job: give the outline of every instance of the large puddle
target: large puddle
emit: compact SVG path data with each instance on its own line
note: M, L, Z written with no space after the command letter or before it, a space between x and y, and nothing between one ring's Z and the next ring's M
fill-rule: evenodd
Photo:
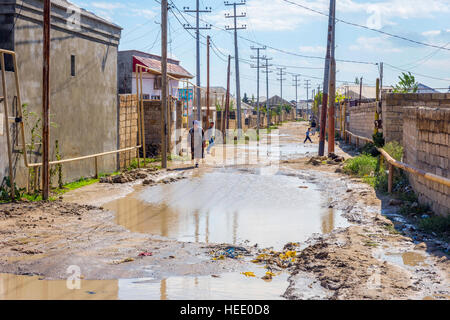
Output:
M270 281L265 281L261 279L265 271L262 267L254 271L257 276L248 278L239 273L227 273L216 276L182 277L171 277L159 281L149 278L109 280L80 280L79 288L74 288L71 281L68 286L67 280L42 280L37 276L21 276L9 274L0 274L0 300L113 300L117 299L126 300L211 300L229 299L246 300L252 299L259 300L269 300L282 299L281 295L287 287L287 273L276 276Z
M340 212L328 207L327 200L316 185L298 177L281 174L271 175L260 174L257 170L253 171L229 169L218 169L214 171L198 171L190 178L170 184L161 184L150 187L137 189L134 193L105 205L106 208L116 212L116 222L134 232L149 233L183 241L213 243L227 243L238 244L246 241L264 247L282 248L288 241L302 242L315 233L328 233L338 227L348 226L346 219L340 216Z

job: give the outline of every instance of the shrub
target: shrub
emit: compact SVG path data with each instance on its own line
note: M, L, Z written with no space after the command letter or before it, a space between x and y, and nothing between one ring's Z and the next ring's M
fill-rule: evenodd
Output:
M344 166L344 172L357 175L358 177L374 176L376 171L377 165L378 162L376 158L364 154L357 157L347 160Z
M403 147L397 141L394 141L387 143L383 148L388 154L396 160L398 161L402 161L403 155Z

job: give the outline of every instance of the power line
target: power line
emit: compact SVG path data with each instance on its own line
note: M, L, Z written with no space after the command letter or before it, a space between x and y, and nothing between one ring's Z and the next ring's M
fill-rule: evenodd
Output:
M372 28L366 26L351 22L336 18L336 22L341 22L345 24L369 30L392 37L396 38L413 43L421 45L440 49L450 51L450 48L448 48L436 45L426 43L411 39L401 36L380 30ZM291 4L302 8L319 14L328 17L329 15L323 12L313 9L301 4L288 0L282 0L284 1Z
M430 76L426 75L411 71L401 68L394 66L385 62L384 64L394 69L405 72L409 72L412 74L413 74L427 78L435 80L443 81L448 82L450 82L450 79L447 79Z
M302 58L315 59L325 60L325 57L316 56L304 55L298 53L292 52L274 47L257 41L252 40L241 35L238 35L238 37L251 43L255 44L259 46L265 46L270 49L277 51L284 54L300 57ZM348 63L363 64L373 65L377 65L377 63L372 62L343 59L336 59L336 61ZM230 34L229 30L216 26L208 21L201 18L199 19L204 22L209 24L209 26L213 28L227 33ZM193 17L192 15L188 14L189 16Z

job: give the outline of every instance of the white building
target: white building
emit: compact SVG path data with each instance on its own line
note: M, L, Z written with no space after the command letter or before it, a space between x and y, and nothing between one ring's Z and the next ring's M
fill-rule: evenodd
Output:
M138 65L144 66L142 85L143 89L143 98L150 100L159 100L161 96L161 86L162 82L161 69L161 57L156 55L134 50L118 51L118 82L119 94L134 94L137 92L136 87L136 70ZM181 79L191 79L194 77L188 71L181 66L179 60L168 59L168 75L174 78L169 78L169 94L174 97L178 97L178 88L183 88L183 84L179 84Z

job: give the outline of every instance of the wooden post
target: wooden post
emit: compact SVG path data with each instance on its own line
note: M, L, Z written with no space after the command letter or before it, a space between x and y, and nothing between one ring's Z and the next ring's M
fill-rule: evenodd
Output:
M144 163L144 167L145 167L146 161L146 149L145 130L145 114L144 110L143 93L143 72L141 67L140 70L140 74L139 72L140 82L140 105L141 111L140 109L141 115L141 127L143 154Z
M378 133L378 130L377 123L379 119L378 107L380 99L379 97L380 95L380 80L378 77L376 80L376 100L375 117L374 134Z
M392 193L393 177L394 169L393 165L389 163L388 168L389 168L388 181L388 193Z
M135 73L136 83L136 109L138 116L138 141L137 145L141 145L141 149L143 147L142 140L142 134L141 119L142 115L140 111L141 107L140 98L139 87L138 70L139 66L136 65ZM141 150L137 149L138 165L139 167L140 157L140 151ZM144 158L145 160L145 156L144 154Z
M208 34L207 39L207 89L206 94L207 118L207 127L208 127L210 119L209 120L210 112L210 37Z
M225 128L224 132L225 144L226 142L226 130L229 129L229 117L230 97L230 69L231 61L231 57L229 54L228 58L228 62L227 79L227 87L225 103Z
M42 138L43 148L43 164L42 177L43 187L42 196L43 200L48 200L49 196L49 127L50 89L50 74L49 70L50 64L50 25L51 5L50 0L44 0L43 25L43 91L42 95L43 113L43 120L42 124L43 128Z
M360 80L360 86L359 101L359 105L361 105L362 97L362 85L363 77L361 77Z
M96 157L94 158L95 166L95 179L98 179L99 176L98 171L98 157Z
M2 52L0 55L0 62L2 77L2 89L4 97L3 96L4 110L4 118L6 130L7 147L8 153L9 176L11 187L11 199L14 200L15 198L14 177L13 172L12 149L10 137L9 124L8 108L9 110L8 101L8 97L6 80L5 63L4 55ZM17 69L14 70L17 72ZM26 154L23 155L26 156Z
M161 61L162 83L161 97L162 131L161 135L162 139L161 158L162 168L167 168L167 104L168 100L167 85L167 23L168 5L167 0L161 0Z

